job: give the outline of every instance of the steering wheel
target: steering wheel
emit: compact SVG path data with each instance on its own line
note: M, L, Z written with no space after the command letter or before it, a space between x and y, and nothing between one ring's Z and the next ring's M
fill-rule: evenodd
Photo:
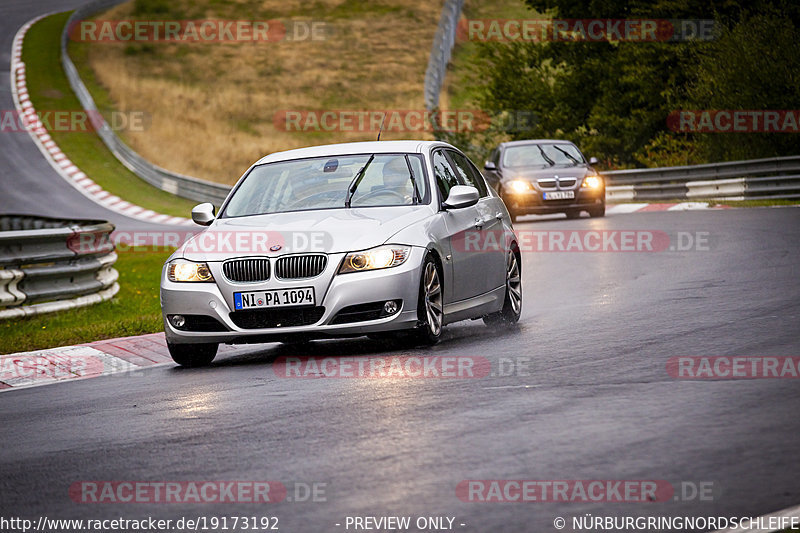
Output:
M383 195L388 196L392 196L400 200L405 203L407 196L390 189L379 189L365 194L358 199L359 201L366 200L370 198L379 196Z
M335 200L342 203L344 200L341 191L324 191L301 199L287 206L290 209L312 206L320 200Z

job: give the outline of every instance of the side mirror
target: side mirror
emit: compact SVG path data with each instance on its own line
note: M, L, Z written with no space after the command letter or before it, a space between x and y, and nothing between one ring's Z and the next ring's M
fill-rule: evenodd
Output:
M474 186L457 185L452 187L446 200L442 205L446 209L459 209L469 207L474 205L478 202L480 197L479 192Z
M486 161L484 167L485 170L490 171L496 171L497 169L496 165L494 162L490 161Z
M589 160L589 164L591 165L595 165L599 164L599 161L597 157L590 157Z
M210 225L215 218L215 209L213 203L203 203L194 207L191 213L193 222L199 225L206 226Z

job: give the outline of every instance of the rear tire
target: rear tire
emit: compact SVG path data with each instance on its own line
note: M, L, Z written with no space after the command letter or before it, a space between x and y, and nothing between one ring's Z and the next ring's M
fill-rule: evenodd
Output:
M441 270L431 254L427 254L423 264L417 306L417 310L419 326L412 331L413 339L417 344L434 345L441 339L444 321L443 304L443 291Z
M173 344L167 343L168 350L174 362L185 367L199 367L208 365L213 361L217 353L218 347L218 343L188 344Z
M500 329L508 329L516 326L521 314L522 306L522 300L521 266L518 255L512 250L508 250L506 258L506 292L503 307L500 311L483 317L484 323L491 328Z

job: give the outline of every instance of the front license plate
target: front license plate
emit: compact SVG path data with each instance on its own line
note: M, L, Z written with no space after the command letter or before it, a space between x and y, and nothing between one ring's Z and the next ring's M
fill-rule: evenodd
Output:
M315 296L313 287L304 287L300 288L268 290L264 291L240 292L234 293L234 302L236 310L259 308L290 307L291 306L311 306L315 305Z
M553 192L549 192L543 193L544 200L553 200L574 199L575 195L574 191L557 191Z

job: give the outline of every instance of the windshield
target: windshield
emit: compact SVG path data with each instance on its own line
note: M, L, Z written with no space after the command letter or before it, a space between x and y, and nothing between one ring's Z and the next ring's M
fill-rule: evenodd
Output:
M421 156L417 154L364 154L314 158L263 164L254 167L234 193L221 216L230 217L321 209L345 208L348 199L351 207L397 206L428 202L429 196Z
M528 167L535 166L546 167L556 165L569 165L586 164L583 156L575 145L563 143L543 143L541 144L529 144L507 147L503 153L503 167Z

